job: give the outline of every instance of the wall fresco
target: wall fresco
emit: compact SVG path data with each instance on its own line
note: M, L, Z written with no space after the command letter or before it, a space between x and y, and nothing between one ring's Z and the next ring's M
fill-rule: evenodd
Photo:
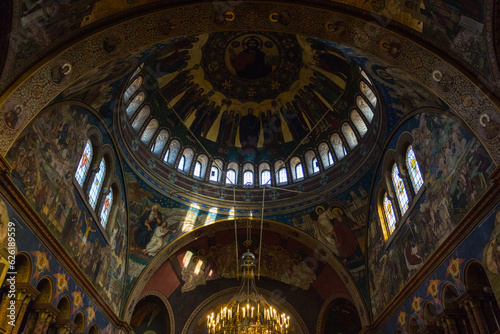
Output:
M16 142L15 148L8 153L6 157L12 168L11 175L13 181L55 236L79 265L97 289L116 312L120 311L125 270L126 252L127 215L125 208L125 198L123 193L117 210L116 221L109 233L109 243L102 234L85 201L81 196L73 175L87 139L86 131L91 125L102 129L102 124L87 110L79 106L66 104L47 109L27 128ZM120 180L121 174L117 158L115 156L116 170L112 171ZM110 138L103 132L103 144L110 144ZM98 260L93 262L95 256Z
M458 121L443 114L421 113L405 122L394 137L389 148L395 147L399 135L407 130L414 138L413 146L425 183L425 189L390 245L386 245L381 228L376 200L372 200L368 238L368 243L370 286L370 293L372 297L372 312L376 317L418 270L441 243L453 230L464 216L481 197L492 183L487 177L494 167L489 156L480 143Z
M498 301L500 298L500 274L497 269L495 261L498 261L498 255L496 254L497 240L500 236L500 206L497 206L474 230L440 265L427 279L401 306L380 329L378 333L391 333L399 329L404 333L408 333L408 323L411 316L415 317L420 327L424 326L423 311L424 303L431 302L438 313L443 310L442 295L442 289L447 284L452 284L460 295L465 292L466 288L464 280L464 271L468 263L472 260L477 260L484 268L496 298Z
M42 278L49 278L53 283L54 289L53 294L50 298L50 302L55 308L63 297L68 297L71 302L70 320L73 321L78 312L83 312L85 319L85 325L86 331L92 324L96 324L100 331L107 334L118 333L117 329L109 323L109 321L64 268L43 244L39 240L8 203L0 195L0 248L6 247L6 238L8 225L5 222L13 222L15 226L17 253L22 252L30 257L32 266L32 274L28 281L35 288ZM27 312L30 313L29 307Z

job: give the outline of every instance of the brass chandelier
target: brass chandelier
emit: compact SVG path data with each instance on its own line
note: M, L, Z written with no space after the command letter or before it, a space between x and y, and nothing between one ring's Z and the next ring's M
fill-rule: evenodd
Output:
M272 306L267 301L257 290L255 282L255 255L248 250L242 256L242 262L241 267L242 282L239 292L224 306L208 315L206 325L208 334L288 334L290 323L290 317ZM262 250L262 240L263 218L265 188L264 187L263 196L260 237L260 249ZM247 223L247 240L243 243L248 247L251 243L250 236L251 224L250 219ZM235 218L236 260L238 260L237 239L237 224ZM259 272L258 276L260 277L260 255L262 251L259 251Z

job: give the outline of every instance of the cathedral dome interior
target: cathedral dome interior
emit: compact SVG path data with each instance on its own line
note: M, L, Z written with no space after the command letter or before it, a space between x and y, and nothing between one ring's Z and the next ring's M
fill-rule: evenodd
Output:
M392 333L477 334L500 332L500 56L500 7L495 1L445 0L383 1L312 0L263 2L251 1L210 2L141 0L8 0L0 2L0 311L0 334L159 334L266 333L263 325L274 334ZM238 304L240 285L255 283L254 304Z

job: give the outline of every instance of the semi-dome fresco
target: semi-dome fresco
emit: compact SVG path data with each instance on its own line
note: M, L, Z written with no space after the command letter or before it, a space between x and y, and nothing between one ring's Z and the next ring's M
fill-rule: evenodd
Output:
M123 120L129 125L121 129L135 155L140 150L139 163L149 164L154 156L163 162L155 166L166 171L175 170L181 174L216 185L236 186L271 185L284 186L309 179L340 162L348 154L356 149L359 143L372 141L376 131L371 131L377 111L377 99L375 89L369 77L349 56L325 41L291 34L257 31L235 32L231 31L184 37L161 44L140 65L130 77L123 90L122 103Z

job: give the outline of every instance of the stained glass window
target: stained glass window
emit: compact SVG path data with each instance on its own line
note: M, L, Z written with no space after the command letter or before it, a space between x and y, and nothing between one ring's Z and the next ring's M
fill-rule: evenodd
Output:
M145 98L145 96L144 92L141 92L134 97L134 98L129 104L126 110L126 113L129 118L131 118L140 105L142 104Z
M263 170L261 174L261 185L269 185L271 182L271 174L270 170Z
M356 136L350 125L348 123L344 123L342 126L342 132L348 143L350 148L353 149L358 144Z
M141 137L141 141L145 144L148 145L151 140L153 137L159 125L158 121L156 119L152 119L148 124L144 130L144 131Z
M235 170L231 169L229 169L226 174L227 181L225 182L228 184L232 184L232 185L236 184L236 174Z
M132 128L136 131L140 131L139 130L142 126L146 120L149 116L150 112L150 108L147 106L143 107L137 116L134 120L132 124Z
M399 206L401 210L401 214L404 215L406 212L408 208L408 202L409 202L407 193L403 181L399 175L399 170L396 164L394 164L392 171L392 179L394 187L396 192L399 205Z
M365 116L369 123L370 122L371 122L374 116L373 111L371 107L362 96L358 96L356 100L357 105L358 107Z
M371 80L368 76L364 70L360 69L360 71L362 75L370 84L370 85L374 85L373 84Z
M384 212L386 220L386 226L388 231L388 235L392 234L395 229L396 223L396 218L392 202L388 197L387 193L386 193L383 200Z
M367 127L364 121L357 111L356 110L352 110L351 113L351 119L353 123L361 137L363 137L367 132Z
M109 193L106 196L102 207L100 216L101 220L101 225L105 228L106 228L110 212L112 207L113 201L113 191L110 189Z
M315 157L312 161L313 169L313 173L317 173L320 172L320 168L318 164L318 159L316 158Z
M77 170L75 174L75 177L78 183L82 188L84 183L84 182L88 174L88 173L92 159L93 153L92 143L91 143L90 139L89 139L86 144L84 151L79 162Z
M333 157L330 158L331 154L328 144L324 142L321 142L318 147L318 151L324 165L325 169L332 165L333 165Z
M253 172L248 170L243 173L244 185L252 185L253 183Z
M194 170L193 172L193 176L197 177L201 177L201 167L202 167L200 162L198 160L195 164Z
M142 84L143 80L143 77L141 76L135 79L127 89L125 92L124 97L125 102L133 95Z
M410 176L413 188L416 194L419 191L423 184L423 180L412 146L410 145L407 151L406 158L407 169L408 169Z
M219 180L219 169L217 167L213 166L212 165L209 180L211 181L218 182Z
M304 178L304 176L303 167L301 163L300 163L295 166L296 175L296 179L299 180Z
M286 169L285 166L278 171L278 183L283 184L283 183L287 183L288 181Z
M94 209L95 210L100 191L102 187L102 183L103 183L106 170L106 166L104 158L103 158L100 163L98 172L96 174L92 183L92 185L89 192L89 202L93 210Z
M151 148L151 152L157 156L159 156L163 150L163 149L165 145L168 140L169 136L168 132L165 130L161 130L157 137L155 142L152 146Z

